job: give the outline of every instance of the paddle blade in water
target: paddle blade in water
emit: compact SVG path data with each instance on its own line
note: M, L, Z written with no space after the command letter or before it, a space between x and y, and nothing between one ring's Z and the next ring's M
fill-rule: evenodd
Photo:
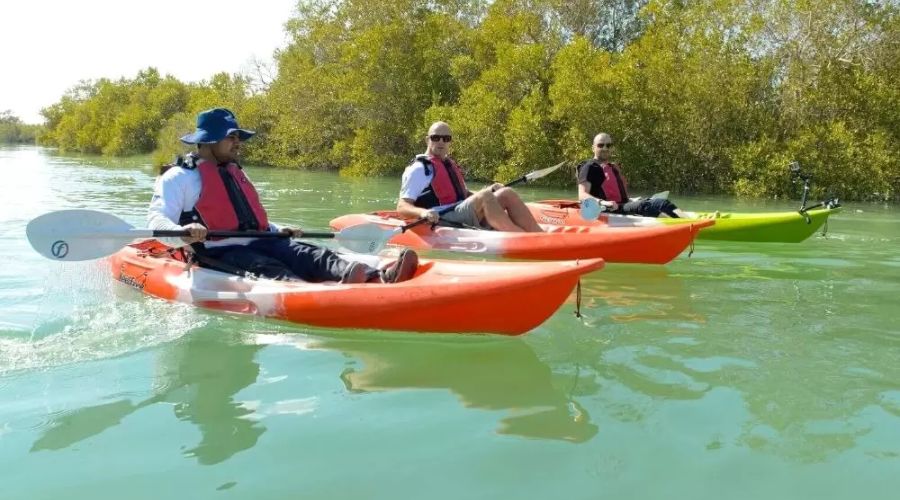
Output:
M26 228L27 238L34 249L48 259L63 261L75 261L90 260L107 256L139 237L146 237L148 231L133 231L131 225L115 216L98 211L77 209L52 212L40 216L29 222Z
M602 211L602 207L596 199L592 198L586 198L581 203L580 214L583 219L587 221L596 220Z
M352 252L364 254L374 254L383 249L389 239L400 231L400 228L392 229L388 229L375 224L360 224L353 226L347 227L338 232L335 237L340 246Z

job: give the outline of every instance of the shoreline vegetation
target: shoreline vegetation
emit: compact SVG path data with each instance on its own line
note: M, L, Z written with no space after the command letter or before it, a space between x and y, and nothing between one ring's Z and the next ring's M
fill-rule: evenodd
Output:
M893 0L754 1L687 2L675 0L479 0L459 1L391 0L302 0L286 27L291 42L275 54L276 71L258 66L255 75L218 74L201 83L185 83L149 67L130 79L83 81L41 112L46 121L38 134L38 143L68 151L120 156L152 153L160 165L184 150L176 138L192 130L197 111L218 106L232 108L243 127L258 130L258 137L245 145L245 161L279 167L339 170L348 176L397 175L421 149L428 124L440 118L454 127L455 155L473 179L503 181L564 159L577 161L589 157L591 140L600 131L611 133L630 184L637 189L758 197L797 197L786 165L796 159L815 179L813 198L836 195L845 200L900 200L900 43L900 4ZM573 184L573 170L551 177L559 185Z
M0 112L0 144L32 144L36 143L37 136L42 127L38 125L24 123L9 110Z

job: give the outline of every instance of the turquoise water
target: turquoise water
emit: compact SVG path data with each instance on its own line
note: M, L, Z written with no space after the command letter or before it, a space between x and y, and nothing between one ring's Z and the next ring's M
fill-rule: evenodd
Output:
M0 148L0 167L6 179L0 223L0 498L483 498L895 499L900 483L900 332L896 322L900 281L900 210L879 205L849 205L829 222L827 233L798 244L697 243L694 253L665 266L612 265L583 279L583 319L575 318L572 298L546 323L522 338L440 336L323 329L205 311L148 298L109 280L101 262L54 264L33 253L23 235L26 221L50 210L87 207L107 211L141 226L154 171L142 161L59 156L38 148ZM391 207L399 187L394 179L347 180L330 174L249 168L275 220L323 230L335 214ZM672 197L688 208L760 211L795 209L794 202L745 202L722 198ZM526 200L567 195L557 190L523 189Z

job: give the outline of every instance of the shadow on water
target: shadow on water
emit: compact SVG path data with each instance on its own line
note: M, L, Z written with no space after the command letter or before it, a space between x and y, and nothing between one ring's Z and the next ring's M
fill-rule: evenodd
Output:
M241 344L237 333L217 331L196 331L160 348L158 360L158 374L153 395L137 403L124 399L67 412L52 421L50 426L34 443L30 451L61 450L119 424L125 418L143 408L157 404L171 404L176 417L197 427L201 435L200 442L184 452L185 456L196 458L200 464L210 465L222 462L239 452L252 448L266 428L251 418L253 411L234 399L236 394L256 381L260 368L254 357L263 346Z

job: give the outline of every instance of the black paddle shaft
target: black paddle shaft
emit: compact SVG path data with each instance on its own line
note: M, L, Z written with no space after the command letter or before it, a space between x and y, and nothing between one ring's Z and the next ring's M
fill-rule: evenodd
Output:
M222 238L241 237L245 238L249 237L256 238L289 238L292 236L287 233L266 231L207 231L207 237ZM177 237L190 236L190 232L185 230L154 230L152 234L155 237ZM337 233L323 232L313 232L311 233L303 233L298 237L303 238L334 238Z
M428 222L427 218L423 217L415 221L405 225L400 228L402 232ZM461 200L450 205L438 211L438 215L443 215L448 213L465 200ZM527 175L516 179L504 185L504 187L510 187L527 181Z

